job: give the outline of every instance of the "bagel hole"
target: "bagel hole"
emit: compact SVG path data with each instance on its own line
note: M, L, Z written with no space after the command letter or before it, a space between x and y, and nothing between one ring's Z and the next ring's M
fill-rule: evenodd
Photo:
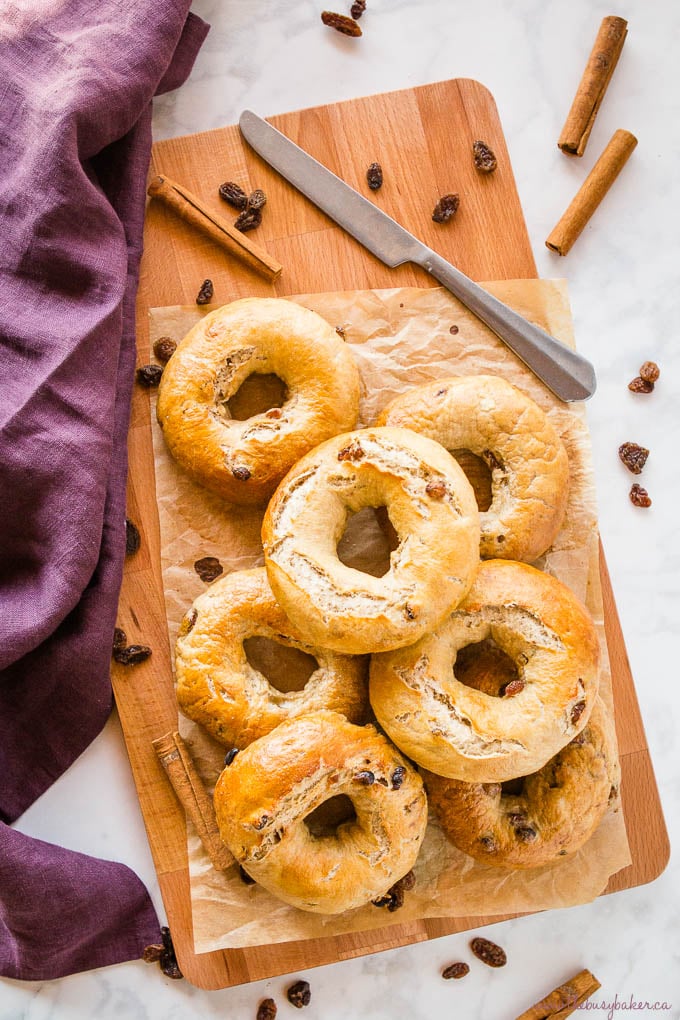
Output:
M304 822L311 835L317 838L331 837L335 835L339 826L356 820L356 812L352 800L346 794L338 794L325 801L304 818Z
M365 507L358 511L349 515L342 535L337 544L337 557L344 565L376 577L383 577L391 567L390 554L398 547L399 541L397 533L390 521L386 506L379 507Z
M256 415L262 414L269 410L282 407L286 400L288 395L286 384L277 375L252 373L243 382L237 391L224 404L231 418L235 420L246 420Z
M311 655L300 650L264 636L256 635L243 640L243 647L248 663L256 670L262 674L271 686L282 693L290 693L302 691L312 675L319 667L318 661Z
M497 645L490 636L479 642L468 644L458 651L453 669L455 678L464 685L494 697L502 697L501 690L508 683L519 678L519 672L512 658Z
M488 510L492 501L492 477L490 469L482 458L465 449L449 451L459 464L472 486L476 499L479 511L484 512Z

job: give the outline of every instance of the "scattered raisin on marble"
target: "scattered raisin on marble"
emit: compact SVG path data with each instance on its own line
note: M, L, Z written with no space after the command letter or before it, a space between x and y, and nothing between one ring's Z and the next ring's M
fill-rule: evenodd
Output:
M267 201L266 193L261 189L254 189L248 197L247 202L247 208L250 210L257 211L261 210Z
M483 173L490 173L496 170L497 166L497 161L494 152L484 141L478 140L473 142L473 153L474 163L477 170Z
M125 665L136 665L151 657L152 651L149 646L134 644L113 650L113 659L120 664Z
M174 353L177 347L176 341L168 336L162 336L154 341L153 346L153 352L155 357L164 364L167 363Z
M632 392L637 393L651 393L654 389L654 383L646 380L640 376L636 376L628 385L628 389Z
M245 233L258 227L262 221L262 214L260 209L252 208L246 208L237 218L234 222L234 227L241 232Z
M273 998L266 998L259 1003L256 1016L256 1020L275 1020L277 1013L277 1007Z
M194 570L202 581L209 583L213 581L223 573L223 566L217 557L211 556L206 556L195 561L194 566Z
M208 279L205 279L200 288L196 300L196 304L201 305L210 303L214 294L214 289L212 280Z
M174 979L182 979L183 975L180 969L177 961L169 927L162 927L161 932L163 947L160 956L160 966L163 973L167 976Z
M369 166L366 172L366 177L368 185L371 190L379 190L383 183L383 173L381 165L377 162L372 162Z
M451 220L459 208L460 200L458 193L451 193L443 196L439 199L434 208L432 215L432 221L439 223L445 223Z
M141 538L140 533L136 525L129 518L125 518L125 537L126 541L125 550L125 555L128 556L134 555L139 549L141 545Z
M289 1002L298 1009L308 1005L311 999L311 990L308 982L304 980L299 980L290 986L287 990L287 997Z
M621 461L633 474L638 475L642 472L649 454L649 450L633 442L625 442L620 446L618 451Z
M334 29L342 34L353 37L358 37L362 35L362 29L353 18L334 12L326 11L322 11L321 18L323 24Z
M153 364L148 364L138 368L136 374L137 382L141 385L149 389L159 386L163 370L161 366Z
M351 17L358 20L366 10L366 0L356 0L352 4L350 10Z
M629 495L631 502L638 507L647 508L652 505L652 501L646 489L636 483L634 483L631 488Z
M239 210L245 209L248 203L248 197L241 187L234 182L228 181L219 186L219 194L221 198L233 207Z
M645 382L653 384L657 381L660 375L660 370L658 365L652 361L645 361L639 371L639 377Z
M500 692L500 696L506 698L514 697L524 689L525 685L525 681L519 678L510 681L501 687Z
M500 946L485 938L479 937L471 939L470 947L474 955L481 961L489 966L497 968L504 966L507 962L507 957L505 952Z
M163 944L152 944L145 947L142 954L142 960L146 963L159 963L163 949Z
M442 971L442 978L447 979L460 979L467 975L470 969L468 964L464 962L455 962L445 967Z

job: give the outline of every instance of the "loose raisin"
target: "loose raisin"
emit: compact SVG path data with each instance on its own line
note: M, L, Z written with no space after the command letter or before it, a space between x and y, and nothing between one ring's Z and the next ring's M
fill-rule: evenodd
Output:
M366 10L366 0L356 0L352 4L350 10L351 17L358 20Z
M467 975L470 969L468 964L464 962L456 962L449 965L442 970L442 977L445 979L460 979Z
M256 1020L275 1020L277 1013L277 1007L273 998L266 998L259 1004L256 1016Z
M148 364L137 369L136 376L138 383L143 386L150 389L158 386L162 376L163 370L161 366L153 364Z
M221 198L233 207L239 210L245 209L248 202L248 198L246 194L240 186L234 182L226 182L219 186L219 194Z
M650 381L644 380L641 376L637 376L629 383L628 388L631 392L648 394L654 390L654 383Z
M167 976L174 979L181 979L183 976L178 964L169 928L163 927L161 932L163 947L160 957L160 966L163 973Z
M369 770L358 772L354 777L354 781L362 785L369 786L375 782L375 776L373 772Z
M142 960L146 963L159 963L163 949L163 944L152 944L145 947L142 954Z
M381 165L377 162L373 162L369 166L366 173L366 177L368 185L371 190L376 190L380 189L383 183L383 173Z
M287 991L287 997L289 1002L298 1009L308 1005L311 999L311 992L309 983L304 980L299 980L289 987Z
M358 37L362 35L361 28L354 19L334 12L324 11L321 14L321 19L324 25L328 26L345 35L353 37Z
M631 502L638 507L647 508L652 505L652 501L646 489L636 483L632 485L629 495Z
M623 463L633 474L638 475L642 472L649 454L649 450L632 442L626 442L621 445L618 452L620 458Z
M213 556L206 556L194 562L194 570L202 581L209 583L213 581L223 573L223 567L219 560Z
M127 635L123 629L116 627L114 630L112 648L112 653L114 654L127 646Z
M196 300L196 304L201 305L210 303L214 294L214 289L212 280L208 279L205 279L200 288Z
M177 348L177 343L171 337L163 336L153 342L153 352L155 357L164 364L167 363Z
M443 195L438 201L432 213L432 221L439 223L445 223L451 220L459 208L460 199L457 193Z
M134 555L139 549L141 544L141 538L139 530L133 522L127 517L125 523L126 540L125 553L126 556Z
M507 957L505 951L499 946L486 938L476 937L471 940L470 947L474 955L481 961L489 966L497 968L506 965L507 961Z
M652 361L645 361L639 371L639 377L645 382L654 384L658 379L660 375L660 370L658 365Z
M262 221L262 215L260 209L251 209L247 208L241 213L234 222L234 227L241 232L245 233L258 227Z
M474 163L477 170L483 173L490 173L496 170L497 166L497 161L494 153L488 145L482 141L478 140L473 142L473 153Z
M152 653L151 648L145 645L131 645L114 650L113 655L114 660L120 664L125 665L135 665L144 661L150 657Z
M510 681L501 687L500 692L500 696L506 698L514 697L524 689L526 683L520 678L518 678Z
M261 189L255 189L249 196L247 200L247 209L254 211L259 211L266 204L267 198L265 192Z

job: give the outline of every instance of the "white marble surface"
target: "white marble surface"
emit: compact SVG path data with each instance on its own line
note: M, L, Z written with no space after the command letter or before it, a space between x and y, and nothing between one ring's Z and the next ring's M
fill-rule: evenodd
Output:
M368 0L362 40L347 40L320 25L321 4L306 0L196 0L194 9L213 25L188 84L155 103L154 136L160 138L232 124L246 105L264 115L454 77L473 77L487 85L497 100L540 276L568 278L579 347L595 363L600 388L589 406L603 540L672 843L680 836L680 772L676 736L680 721L676 650L680 567L676 508L680 501L677 448L680 311L677 285L680 159L680 7L672 0L622 0L615 10L597 0L489 0L464 4L438 0ZM304 1016L327 1020L418 1020L454 1016L471 1020L511 1020L542 994L585 965L603 982L595 1016L613 1016L632 1000L672 1003L670 1010L636 1009L636 1017L680 1017L679 925L674 893L680 876L675 861L653 884L604 898L584 907L525 918L486 930L508 950L509 966L495 973L477 964L463 982L443 982L440 967L455 959L470 959L466 934L309 971L313 999ZM162 977L159 970L135 962L45 983L0 982L0 1020L72 1020L76 1018L160 1020L254 1017L259 999L272 994L279 1003L279 1018L296 1015L284 998L289 976L209 993ZM79 762L19 820L17 828L40 838L129 863L149 886L161 916L163 911L118 721L114 718ZM629 19L629 36L582 161L560 155L555 144L601 18L614 13ZM561 259L546 250L543 241L615 129L630 129L640 139L637 150L570 255ZM652 450L643 479L655 503L649 511L632 508L626 496L632 480L615 453L623 440L635 440ZM663 374L652 396L632 396L626 386L643 360L657 359Z

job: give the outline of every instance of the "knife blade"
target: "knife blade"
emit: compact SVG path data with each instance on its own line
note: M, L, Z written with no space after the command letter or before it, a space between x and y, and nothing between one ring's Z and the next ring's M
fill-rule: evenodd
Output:
M246 141L264 160L327 215L391 269L409 261L419 265L434 277L492 330L556 396L566 402L588 399L596 390L595 370L590 362L490 294L409 232L388 215L254 112L245 109L239 118L239 128Z

